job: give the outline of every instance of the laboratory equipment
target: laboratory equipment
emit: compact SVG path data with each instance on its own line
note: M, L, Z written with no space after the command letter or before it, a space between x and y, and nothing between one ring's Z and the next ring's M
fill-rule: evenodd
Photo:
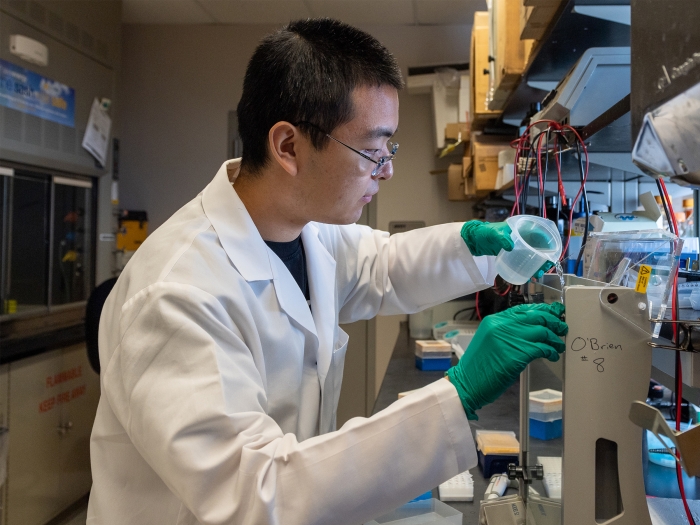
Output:
M442 321L434 325L432 331L432 337L436 340L443 339L445 335L455 330L468 329L473 329L478 327L479 321Z
M562 249L561 239L556 224L549 220L541 217L526 215L517 215L506 220L512 231L511 238L515 244L511 252L502 250L497 257L495 266L498 273L505 281L517 285L524 284L547 262L555 263L559 259Z
M468 471L459 474L439 485L438 489L439 491L440 500L445 502L450 501L473 501L474 495L474 488L472 474Z
M502 431L476 430L476 439L478 459L483 474L485 478L489 478L495 474L507 472L509 464L517 464L518 460L519 444L514 432Z
M450 344L443 340L436 341L432 340L417 340L415 346L415 362L418 369L425 371L445 371L449 369L451 365L452 348Z
M562 393L551 389L545 389L538 391L530 392L529 399L529 415L530 421L529 426L530 430L529 435L537 439L546 440L556 439L562 436Z

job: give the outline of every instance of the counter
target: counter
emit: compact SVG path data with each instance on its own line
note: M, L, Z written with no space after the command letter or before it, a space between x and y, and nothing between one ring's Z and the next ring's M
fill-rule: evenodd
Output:
M374 407L374 413L385 408L398 399L398 393L423 387L443 377L445 372L420 371L415 367L414 348L414 339L409 338L407 322L401 324L400 332ZM478 411L479 420L470 422L472 433L479 429L514 431L519 436L519 383L515 383L495 402ZM447 504L463 513L463 525L478 525L479 504L490 480L484 478L478 466L471 470L474 482L474 502L448 502ZM437 487L433 491L433 497L439 499ZM515 489L509 489L509 493L517 493ZM457 363L454 355L453 362Z
M397 400L399 393L420 388L443 377L443 372L426 372L418 370L415 366L414 351L415 340L409 337L407 323L402 323L398 338L372 413L378 412ZM496 402L478 411L479 420L470 422L472 433L479 429L514 431L519 440L519 383L515 382ZM679 493L674 470L658 466L648 461L648 455L644 454L644 471L647 493L657 498L679 498ZM470 470L474 481L474 502L448 502L449 505L463 513L463 525L477 525L479 516L479 503L482 499L489 480L484 478L478 466ZM531 454L535 456L540 455L561 455L561 439L547 441L531 440ZM535 362L531 367L530 374L531 390L545 388L549 382L547 375L551 373L547 367ZM684 475L686 495L688 499L700 499L700 483L697 478L690 478ZM680 500L674 499L668 502L675 507L680 506ZM542 491L541 482L535 482L535 488ZM433 491L433 497L439 499L437 487ZM516 489L508 489L508 494L516 493ZM457 360L453 355L453 364Z

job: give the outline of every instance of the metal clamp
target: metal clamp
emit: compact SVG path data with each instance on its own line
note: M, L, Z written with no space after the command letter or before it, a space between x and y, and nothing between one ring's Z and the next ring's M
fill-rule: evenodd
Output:
M695 321L687 320L656 320L649 318L650 322L655 323L666 323L677 324L679 331L679 335L684 336L674 345L668 345L651 342L646 342L650 347L695 353L700 352L700 350L694 348L692 344L691 336L694 327L700 327L700 319Z
M511 480L522 479L527 484L531 484L535 480L542 480L544 476L543 467L541 464L530 466L521 467L514 464L508 464L508 478Z

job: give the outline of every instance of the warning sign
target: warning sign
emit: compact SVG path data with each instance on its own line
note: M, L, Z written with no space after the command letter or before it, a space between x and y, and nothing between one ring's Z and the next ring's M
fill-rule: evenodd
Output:
M648 286L652 268L648 265L641 265L639 270L637 279L635 287L635 292L646 293L647 287Z

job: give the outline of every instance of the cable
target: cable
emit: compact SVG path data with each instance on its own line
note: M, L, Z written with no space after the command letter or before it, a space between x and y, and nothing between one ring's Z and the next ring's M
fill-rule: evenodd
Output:
M583 168L583 160L582 158L579 144L577 142L576 146L579 159L578 163L581 182L581 186L583 198L582 206L585 214L585 228L581 247L578 254L574 270L574 274L577 275L587 241L590 221L590 213L585 185L585 178ZM572 202L572 207L570 211L570 228L572 227L573 213L575 202ZM567 249L568 247L568 240L567 242Z
M676 351L675 367L676 383L676 421L675 423L676 431L680 432L680 427L682 416L682 368L680 355L680 351ZM661 193L662 200L669 224L669 227L674 235L678 236L678 225L673 208L672 203L663 179L659 178L657 181L657 185ZM682 475L682 469L679 461L676 461L676 467L677 481L679 486L679 490L686 514L689 523L695 525L694 519L687 503ZM678 320L677 288L678 272L677 268L673 279L672 298L672 321ZM674 323L674 339L678 342L678 332L676 323ZM680 456L678 450L676 450L676 458L680 461Z
M471 311L475 310L476 306L470 306L472 307L468 307L458 310L453 316L453 321L455 321L457 320L457 316L463 312L473 310Z
M479 307L479 292L476 292L475 310L478 320L480 321L483 319L482 318Z

